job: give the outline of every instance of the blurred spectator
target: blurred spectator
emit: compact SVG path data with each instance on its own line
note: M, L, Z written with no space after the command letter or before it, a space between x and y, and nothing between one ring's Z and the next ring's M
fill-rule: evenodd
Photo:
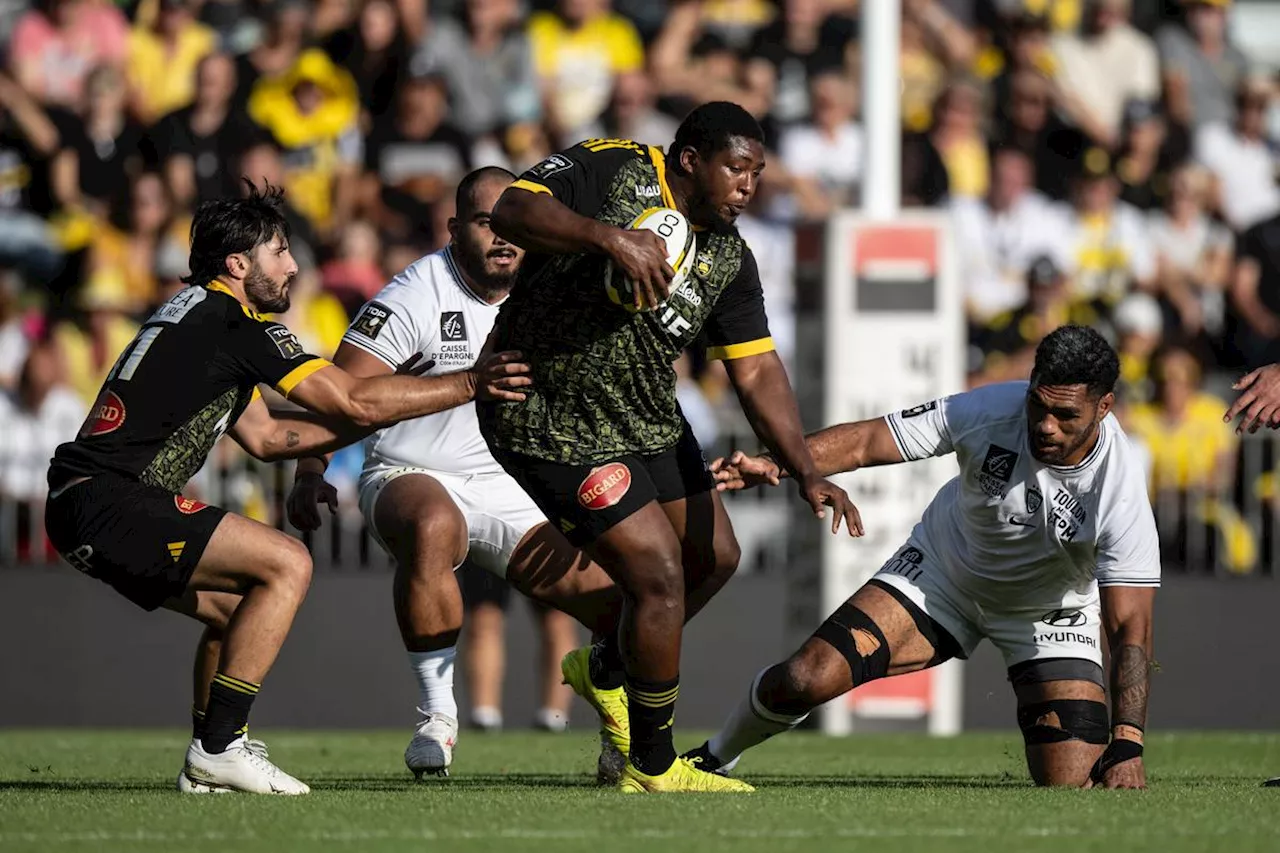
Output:
M155 272L157 256L163 245L170 244L182 251L189 250L190 218L176 216L171 199L160 176L154 172L145 172L138 175L124 192L116 196L110 217L97 229L90 245L89 266L92 271L112 271L121 277L128 300L140 308L158 303L159 285Z
M702 103L718 100L737 102L763 122L768 144L773 126L767 115L771 105L772 90L760 85L748 86L749 70L740 54L724 38L706 29L704 17L706 6L699 0L684 0L675 6L650 50L649 61L653 82L665 108L673 114L682 115Z
M10 390L15 387L29 348L29 343L32 338L30 318L22 303L22 282L12 269L0 268L0 391Z
M914 33L912 41L919 44L939 59L947 72L953 73L969 69L974 63L977 53L977 43L973 32L962 24L953 14L944 0L903 0L902 15L903 27Z
M411 71L417 76L433 72L443 75L448 82L450 100L453 105L451 120L463 132L474 137L498 133L505 128L514 139L530 132L529 126L540 119L542 111L541 97L529 38L522 28L516 0L467 0L461 21L437 16L431 23L426 37L412 60Z
M756 33L775 20L779 11L776 4L767 0L700 0L702 22L704 30L718 37L736 51L746 51ZM671 4L641 0L622 0L618 4L620 11L636 19L632 9L641 6L649 6L649 16ZM677 10L668 8L664 17L668 20ZM659 18L657 23L661 25L663 18Z
M959 258L960 275L967 311L977 322L983 322L999 314L1017 309L1027 301L1026 277L1033 263L1046 255L1059 271L1072 268L1071 248L1064 216L1050 201L1032 188L1032 162L1024 152L1010 148L999 148L994 154L991 187L985 198L957 198L952 201L952 219Z
M139 326L129 317L143 307L137 300L130 298L123 274L114 267L104 266L91 272L77 296L75 307L81 312L77 319L60 321L53 329L53 338L65 355L67 382L78 395L86 409L94 403L100 388L118 356L137 334Z
M997 315L984 325L974 327L971 332L972 351L970 369L974 374L969 380L972 386L1027 378L1034 362L1035 349L1043 338L1057 328L1073 321L1066 275L1057 262L1049 255L1040 255L1030 264L1025 275L1026 300L1020 306Z
M48 461L59 444L74 439L86 415L87 408L63 382L61 358L56 346L45 342L33 345L23 364L17 386L12 392L0 389L0 420L5 426L0 432L0 504L16 503L16 516L10 516L16 523L16 558L20 561L47 556L39 520L47 487Z
M904 207L932 207L943 203L949 195L949 182L947 168L935 146L931 142L926 134L906 133L902 140L901 185L902 203Z
M678 405L702 448L714 448L720 437L720 427L716 411L706 397L695 376L694 366L687 350L677 360L674 365L676 377L676 393Z
M1244 54L1227 40L1227 10L1232 0L1183 0L1185 17L1182 23L1166 23L1156 34L1163 71L1165 97L1170 117L1183 126L1196 127L1213 122L1229 124L1233 117L1232 97L1250 65Z
M1121 184L1120 199L1145 212L1162 206L1169 193L1170 174L1175 165L1184 161L1189 153L1182 134L1175 133L1171 141L1166 122L1154 104L1141 101L1131 101L1126 105L1116 166L1117 176Z
M249 187L244 178L260 188L264 183L276 187L284 186L285 170L279 148L271 140L263 140L255 143L241 153L236 174L237 192L242 195L247 195ZM290 195L286 193L283 203L283 214L290 227L290 249L300 268L314 267L317 263L317 250L319 239L307 218L296 208Z
M950 194L954 197L980 197L988 191L990 163L988 145L982 126L982 90L969 79L956 79L947 85L935 102L933 123L928 135L930 143L936 148L946 167Z
M1020 14L1009 22L1006 28L996 34L996 40L981 52L975 62L975 72L980 79L990 80L998 120L1008 121L1013 78L1020 74L1031 73L1042 77L1047 84L1057 72L1057 64L1050 45L1050 25L1047 16L1034 14Z
M1127 429L1147 446L1151 461L1150 487L1165 561L1177 564L1212 564L1220 557L1234 571L1248 571L1256 559L1256 547L1235 511L1224 500L1233 485L1236 438L1230 425L1221 420L1228 403L1202 391L1202 368L1196 357L1187 349L1171 345L1154 357L1155 400L1134 407L1127 415ZM1219 532L1225 547L1217 554Z
M448 121L447 82L443 76L432 72L406 80L401 88L394 113L375 125L367 143L364 164L366 171L361 195L364 208L372 210L374 221L397 239L418 239L430 222L432 207L440 203L472 167L470 140Z
M791 189L800 217L809 220L825 218L837 209L852 206L857 199L863 171L863 131L855 117L857 113L857 91L853 83L838 69L815 74L811 78L812 121L793 125L783 131L779 145L780 160L791 179Z
M237 88L234 104L247 104L259 78L270 78L282 76L295 66L303 49L307 44L310 7L307 0L265 0L263 11L265 26L262 38L249 51L237 57Z
M48 462L58 444L74 439L89 410L65 383L63 357L54 343L46 341L33 343L20 368L17 386L11 391L0 391L0 421L6 426L0 433L0 496L25 502L34 502L42 498L47 490L46 478Z
M1096 143L1110 150L1117 143L1123 108L1130 99L1153 101L1160 96L1159 64L1155 48L1150 38L1129 25L1130 0L1085 0L1084 22L1079 35L1059 34L1054 40L1063 107L1074 123Z
M243 150L252 144L256 131L241 107L231 102L237 85L235 61L225 53L212 53L201 60L195 70L195 102L163 117L150 132L171 195L179 205L193 207L200 202L216 198L234 196L239 192L239 177L235 168Z
M1155 258L1146 230L1145 220L1137 209L1118 200L1120 186L1111 157L1101 148L1092 148L1086 154L1076 181L1069 229L1075 273L1073 298L1094 303L1104 313L1134 287L1148 292L1154 284L1156 271Z
M91 70L101 64L121 65L128 52L128 24L120 11L107 0L41 0L17 21L9 46L8 61L13 75L19 84L41 102L74 110L80 105L84 81Z
M621 74L617 77L609 106L598 122L584 129L586 138L621 138L634 140L643 144L664 147L671 146L679 122L656 109L656 94L649 75L638 71Z
M55 205L50 178L51 163L59 149L58 131L43 110L8 76L0 73L0 217L0 264L17 268L40 282L48 282L61 268L62 253L41 215L49 213ZM69 182L65 175L61 182L64 193L74 186L74 171Z
M1035 187L1053 201L1062 201L1067 198L1069 177L1087 147L1087 140L1081 132L1061 121L1053 107L1053 86L1049 79L1038 71L1017 71L1009 79L1008 100L995 137L1002 146L1016 148L1028 154L1034 163Z
M134 114L143 122L149 125L165 114L190 104L195 94L195 70L201 59L214 51L217 46L217 36L213 30L196 19L196 5L200 0L159 0L159 11L152 26L135 24L130 34L127 76Z
M473 728L488 732L500 731L504 725L502 693L506 668L505 625L511 597L511 587L493 574L465 562L457 573L463 596L466 613L463 627L462 644L464 648L462 658L471 710L470 721ZM534 727L546 731L563 732L568 726L572 692L563 683L559 660L578 645L578 627L570 616L530 600L529 605L535 617L540 636L540 657L537 670L540 704L534 720Z
M333 61L351 73L355 78L362 107L370 117L382 117L390 108L394 99L397 82L407 73L412 46L395 5L389 0L363 0L356 23L336 32L327 39L324 49Z
M581 129L598 119L605 109L617 74L643 69L644 51L635 27L628 21L612 12L609 0L560 0L555 11L536 12L529 18L528 31L536 69L540 79L547 118L562 143L567 145L582 138Z
M794 370L796 349L796 230L786 223L764 218L763 214L775 206L772 196L781 192L777 181L765 178L749 206L739 218L736 226L755 257L763 291L766 310L774 343L780 357L789 370Z
M1262 221L1251 228L1240 237L1236 265L1231 284L1231 297L1235 326L1235 345L1248 370L1280 360L1280 213Z
M1112 324L1115 330L1117 350L1121 367L1117 396L1127 404L1145 403L1154 398L1154 387L1151 379L1152 359L1162 342L1164 333L1164 322L1160 307L1155 297L1145 293L1132 293L1119 302L1112 315Z
M1203 168L1188 164L1175 171L1170 179L1170 192L1164 210L1152 211L1149 222L1150 234L1157 261L1157 289L1177 311L1184 335L1192 337L1205 333L1214 341L1220 340L1225 323L1225 292L1231 267L1233 239L1229 230L1209 217L1205 210L1210 178Z
M343 305L352 319L360 307L374 296L387 283L380 265L381 248L377 230L368 221L358 220L343 226L339 239L336 256L325 264L321 270L322 282L326 292L333 294Z
M82 124L70 127L62 140L64 146L74 158L80 199L97 216L105 216L113 203L127 195L131 177L138 174L144 163L143 147L147 137L144 128L126 113L127 92L123 75L116 67L102 66L89 73L85 87L85 103L80 117Z
M335 65L322 50L309 49L300 54L296 63L281 76L262 79L255 87L249 101L249 117L268 132L283 151L284 184L296 209L303 214L320 236L329 234L335 222L345 222L353 208L364 144L358 128L359 102L355 81L347 71Z
M811 115L809 77L821 71L845 68L848 60L847 53L856 33L854 22L845 16L829 15L824 0L781 0L781 13L772 23L756 33L747 52L749 59L746 68L748 88L759 102L770 105L770 116L782 127L805 120Z
M990 29L997 29L1002 21L1007 21L1029 14L1044 17L1053 33L1075 32L1080 25L1084 0L976 0L976 17L979 23Z
M1236 111L1234 124L1215 122L1201 126L1195 134L1195 157L1217 177L1216 202L1214 206L1235 230L1243 231L1280 210L1280 191L1276 184L1277 158L1265 136L1267 111L1274 93L1269 79L1255 77L1243 79L1236 94Z

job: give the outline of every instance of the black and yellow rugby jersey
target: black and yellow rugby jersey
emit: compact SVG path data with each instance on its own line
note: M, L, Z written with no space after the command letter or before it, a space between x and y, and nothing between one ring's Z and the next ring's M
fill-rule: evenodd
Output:
M259 383L268 383L287 396L302 380L331 363L306 352L296 337L282 324L266 320L241 304L226 286L215 280L204 286L190 286L177 293L145 322L132 343L120 354L76 440L59 446L51 463L49 482L52 489L75 477L111 472L177 493L202 466L215 443L252 401Z
M735 228L725 227L696 232L695 258L689 276L656 311L631 313L610 301L603 286L607 257L595 254L526 256L514 287L496 319L494 340L499 349L520 350L531 364L533 384L522 403L478 406L485 435L498 447L545 460L571 464L598 462L627 453L657 453L675 446L682 433L682 419L676 401L674 364L683 349L703 332L712 358L739 358L773 350L755 258ZM579 214L623 228L647 208L676 205L666 181L663 151L622 139L592 139L552 156L528 171L512 186L526 191L550 194Z

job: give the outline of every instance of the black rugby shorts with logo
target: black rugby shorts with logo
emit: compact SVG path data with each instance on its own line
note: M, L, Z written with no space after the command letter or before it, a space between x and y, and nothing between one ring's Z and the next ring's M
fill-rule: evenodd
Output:
M713 491L715 485L702 450L687 423L675 447L653 455L625 454L603 463L571 464L552 462L491 447L496 459L527 493L547 517L575 547L583 547L652 501L665 503Z
M68 563L85 574L107 583L126 598L145 610L155 610L170 598L182 595L211 537L227 511L116 474L102 473L63 489L53 488L46 503L45 525L50 541Z

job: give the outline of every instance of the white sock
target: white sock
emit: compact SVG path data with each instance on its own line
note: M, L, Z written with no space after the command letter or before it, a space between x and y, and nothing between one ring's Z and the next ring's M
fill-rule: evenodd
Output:
M750 687L749 694L730 715L722 728L708 743L709 751L730 770L744 751L776 735L793 729L807 717L808 713L793 717L776 713L765 708L758 699L758 690L761 679L766 669L757 674Z
M458 708L454 694L454 664L457 653L456 646L427 652L408 652L410 664L418 681L420 693L420 710L426 714L440 714L458 720Z
M471 713L471 721L476 726L485 729L502 729L504 722L503 715L500 709L490 706L476 706Z

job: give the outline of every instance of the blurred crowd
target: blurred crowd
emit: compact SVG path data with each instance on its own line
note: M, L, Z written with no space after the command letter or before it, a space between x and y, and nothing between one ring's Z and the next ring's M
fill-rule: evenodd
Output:
M786 361L795 357L795 230L859 202L864 166L858 0L0 0L0 496L35 504L42 494L45 462L57 443L73 436L108 369L152 307L183 285L192 210L201 200L243 192L241 176L285 186L299 274L285 321L314 353L332 354L353 312L408 262L445 244L457 180L474 167L497 163L517 172L586 137L625 137L665 146L688 108L712 99L739 101L762 121L770 154L767 176L740 228L758 257L775 338ZM1026 376L1035 344L1064 321L1093 323L1113 337L1124 359L1121 416L1149 450L1153 500L1176 507L1176 537L1204 537L1217 561L1243 572L1267 558L1241 510L1272 498L1269 458L1247 479L1238 475L1244 450L1221 420L1232 375L1280 357L1280 192L1276 179L1280 116L1273 57L1249 55L1231 38L1233 17L1250 3L1227 0L903 0L900 59L904 204L941 210L953 223L970 332L969 371L972 384ZM716 446L734 404L722 370L687 355L678 366L681 404L706 445ZM334 462L333 476L354 480L359 449ZM255 514L253 488L242 487L237 507ZM218 452L224 469L241 463L229 447Z

